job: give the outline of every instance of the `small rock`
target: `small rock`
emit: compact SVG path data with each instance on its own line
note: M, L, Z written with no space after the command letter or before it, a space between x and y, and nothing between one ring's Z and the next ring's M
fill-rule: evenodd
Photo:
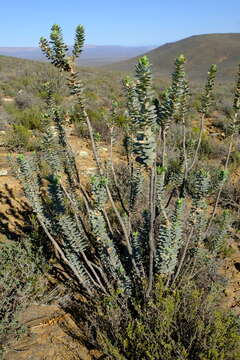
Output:
M106 152L108 151L108 148L104 147L100 147L100 149L98 150Z
M2 169L4 170L0 170L0 176L7 176L8 174L8 170Z
M0 146L4 146L5 145L6 137L6 131L2 130L0 132Z
M92 175L96 173L97 172L97 168L95 167L91 168L86 169L86 173L90 175Z
M72 128L66 127L64 127L65 132L67 136L73 135L72 134Z
M227 298L228 297L232 296L232 290L227 288L224 290L224 294Z
M3 97L1 100L5 102L14 102L14 98L10 97Z
M89 153L86 151L80 151L76 154L79 156L85 158L89 156Z
M57 135L57 131L55 126L50 126L50 130L52 133L55 138Z

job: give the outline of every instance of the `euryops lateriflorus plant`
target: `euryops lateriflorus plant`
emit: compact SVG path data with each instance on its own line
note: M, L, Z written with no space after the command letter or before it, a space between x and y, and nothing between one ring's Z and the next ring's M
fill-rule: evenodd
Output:
M91 192L83 186L73 152L65 132L65 121L61 110L53 102L49 83L48 111L44 114L45 130L39 151L30 156L20 155L17 159L16 171L35 214L54 250L67 269L76 292L80 291L89 300L79 305L77 298L65 306L79 323L84 317L89 331L89 342L100 348L106 359L236 359L240 357L239 340L239 327L234 316L216 308L216 299L221 290L217 270L220 246L227 235L231 217L227 213L216 215L221 192L228 175L228 162L235 137L238 132L239 98L239 79L235 92L233 104L234 114L231 125L232 133L225 165L213 173L199 166L198 161L205 121L211 110L216 69L215 64L210 67L205 88L202 94L200 111L200 129L196 140L191 139L186 124L190 109L189 105L190 91L184 70L185 58L181 54L176 60L170 86L159 99L153 90L151 66L146 56L140 58L136 66L134 78L127 77L123 82L126 99L125 150L126 160L124 189L111 155L107 169L99 156L90 119L85 107L84 90L75 63L82 51L84 40L84 30L82 26L77 26L75 41L71 55L63 40L60 26L54 25L51 30L50 41L41 38L40 47L49 60L65 75L70 94L75 98L81 117L87 124L97 172L90 178ZM180 126L181 140L175 155L175 168L170 166L168 140L175 122ZM109 154L112 151L117 103L113 103L109 127L112 139ZM42 166L48 181L47 192L41 192ZM208 204L216 192L216 202L212 211ZM217 216L221 216L221 222L217 221Z

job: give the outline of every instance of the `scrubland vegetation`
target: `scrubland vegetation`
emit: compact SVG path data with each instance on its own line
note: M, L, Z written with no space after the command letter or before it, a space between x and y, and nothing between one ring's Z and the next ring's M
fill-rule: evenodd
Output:
M230 182L240 161L237 139L239 135L240 88L240 69L236 69L236 86L225 85L215 90L216 65L210 66L205 86L201 91L196 85L191 89L184 70L186 60L182 54L176 59L170 81L152 80L151 66L147 57L139 58L134 76L125 76L121 85L120 74L79 70L74 63L81 53L84 41L84 28L77 26L73 53L69 56L59 25L53 25L49 41L41 37L40 46L52 65L32 63L32 68L1 80L2 96L14 96L14 103L3 105L12 125L7 145L11 151L20 153L12 165L33 210L36 228L33 237L3 251L0 272L3 291L0 334L2 339L17 328L15 319L22 292L25 298L24 307L31 296L41 299L46 289L41 273L54 273L54 264L60 263L64 274L65 296L58 300L61 307L71 315L79 329L72 335L81 342L102 352L101 359L178 359L201 360L238 359L240 355L240 319L220 301L228 282L220 273L223 260L230 254L229 242L239 230L239 182ZM82 182L66 131L68 124L74 124L76 133L90 142L97 170L86 185ZM98 153L98 141L104 142L109 150L109 163L103 162ZM124 159L118 168L112 154L116 143ZM14 282L24 257L27 265L18 282ZM7 293L11 305L9 309L4 301ZM3 68L5 62L13 60L1 58ZM19 267L11 270L17 260Z

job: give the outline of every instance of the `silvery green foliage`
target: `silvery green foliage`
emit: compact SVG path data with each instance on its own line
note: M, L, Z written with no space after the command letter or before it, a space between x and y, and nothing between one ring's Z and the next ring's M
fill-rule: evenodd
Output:
M80 229L79 227L80 222L78 222L78 227L73 218L69 215L62 214L57 220L62 233L64 238L64 249L66 252L67 256L71 262L77 270L82 281L82 284L86 287L91 285L90 279L89 279L85 269L82 262L80 254L84 252L87 249L88 245L86 236L80 224Z
M156 272L162 274L172 274L176 267L178 261L178 257L179 251L183 244L183 238L182 234L183 218L182 220L183 212L183 201L180 199L176 201L174 212L171 217L169 222L162 221L159 226L157 237L156 255L155 264Z
M163 145L162 154L162 166L157 165L157 172L156 191L158 202L162 207L165 194L164 189L167 181L166 177L169 175L168 168L168 159L166 149L168 130L174 121L180 121L185 128L185 117L188 109L189 87L185 77L184 65L186 60L184 56L180 55L175 61L175 68L172 77L172 84L163 94L161 102L157 99L155 99L155 103L157 115L157 122L160 128L160 132ZM181 166L177 174L174 174L176 186L180 187L184 180L184 176L187 159L186 141L185 139L179 157L180 158Z
M105 271L110 273L114 280L117 280L118 284L118 287L124 290L124 282L126 286L127 277L123 266L120 259L115 245L108 233L105 220L102 213L102 209L104 209L107 199L105 184L107 183L108 179L102 176L95 175L91 178L93 203L93 208L90 212L90 219L92 230L97 242L97 247L101 258L105 268Z
M60 151L60 155L62 159L62 163L65 171L68 177L69 183L72 183L71 184L73 188L78 178L78 172L76 167L75 158L73 153L68 143L65 130L64 128L64 124L63 115L56 109L54 113L53 118L54 123L57 133L57 138Z
M42 138L42 142L41 145L44 152L44 156L46 161L49 165L53 169L55 173L60 173L62 169L62 166L57 149L57 145L55 137L55 135L52 128L48 127Z
M135 131L131 133L132 151L135 156L137 161L149 167L153 165L156 155L156 114L155 107L153 103L152 76L149 61L147 57L142 57L138 62L136 69L136 82L134 83L128 79L125 82L125 88L127 89L128 101L128 113L132 126L131 130Z
M158 203L162 203L163 202L165 186L164 188L164 177L167 170L167 168L166 167L158 166L156 168L156 191L157 199Z
M130 179L130 191L129 208L131 212L137 211L136 210L136 208L139 197L143 190L143 184L144 180L143 175L140 168L134 168L133 171L133 173Z
M37 161L33 158L28 158L22 155L17 158L18 168L18 176L23 185L25 193L34 211L52 236L58 238L60 234L65 239L63 246L66 251L66 257L69 261L77 270L82 281L82 285L87 286L89 279L87 280L84 269L78 256L79 250L84 251L86 247L86 237L82 228L76 228L76 223L70 219L70 216L66 216L67 210L65 206L65 199L64 194L60 185L58 175L49 177L48 193L49 197L48 202L42 198L39 179L40 172L38 168L36 168Z
M49 41L41 39L42 50L56 67L68 73L67 85L78 104L82 118L88 126L94 157L97 167L97 174L91 180L91 189L83 189L74 156L65 132L64 116L50 99L47 117L46 132L43 137L41 152L29 159L21 155L18 159L18 174L24 186L25 192L46 233L54 238L63 253L62 259L68 264L72 271L71 275L90 293L101 290L106 293L116 289L127 296L133 296L137 293L148 296L151 292L156 274L160 274L167 278L169 283L174 282L191 256L189 248L194 256L200 253L206 258L210 252L204 249L207 201L209 195L213 190L209 173L192 166L192 171L187 171L188 150L191 140L185 128L185 118L188 112L189 87L185 77L184 65L186 60L182 54L176 60L171 85L164 93L160 101L153 93L151 67L146 55L139 60L135 70L135 79L126 78L124 84L127 106L126 142L129 177L126 182L130 188L123 197L120 190L112 197L107 172L99 158L90 120L85 107L84 89L74 66L74 60L81 52L84 40L84 30L82 26L77 27L74 47L71 58L67 53L68 49L63 40L60 27L54 24ZM176 173L171 173L168 151L169 133L174 122L178 122L183 135L182 148L176 150ZM201 109L202 115L207 116L211 104L216 67L212 66L209 72ZM46 195L41 193L39 159L47 164L48 170ZM234 100L234 110L239 111L239 82L238 82ZM226 180L227 171L224 169L217 180L220 188ZM112 119L113 123L117 113L117 103L113 103ZM220 239L224 229L220 227L215 239ZM119 179L114 178L116 187L121 186ZM214 249L218 248L214 239ZM110 121L109 128L114 126Z
M205 91L201 99L201 107L200 111L206 116L210 115L209 114L209 110L213 100L213 88L214 86L217 69L217 66L212 64L208 72L207 82L205 87Z
M61 29L59 25L55 24L51 27L50 41L42 37L41 36L40 43L40 47L46 56L51 62L55 66L60 69L64 71L69 71L71 67L71 60L68 54L68 47L64 42ZM82 51L85 36L84 33L84 29L82 25L78 25L76 29L75 40L72 52L72 56L77 58Z
M50 224L49 218L48 220L45 215L41 197L40 192L40 180L38 175L39 171L36 160L36 155L33 155L33 157L28 159L23 155L19 155L17 158L17 165L15 168L17 177L21 182L23 186L25 194L26 194L27 198L35 213L37 213L46 224Z
M148 245L147 241L150 229L150 214L148 209L144 209L144 210L141 215L141 222L137 228L136 232L132 234L133 240L132 238L133 250L134 256L135 256L140 269L141 269L142 265L145 272L147 271L148 253L149 252Z
M115 282L118 288L122 291L129 292L129 280L116 250L115 245L112 240L108 234L105 221L101 211L96 209L90 211L90 215L89 219L92 227L92 231L96 239L96 247L104 269L105 273L109 276L110 280Z
M103 176L95 175L91 177L91 183L92 193L94 204L94 205L96 208L101 210L103 208L107 201L107 197L105 185L108 183L108 178Z
M59 68L64 70L68 70L69 68L69 63L67 55L68 49L63 40L62 33L60 26L56 24L54 24L51 29L50 40L51 41L49 41L42 37L40 40L40 46L42 50L50 61L51 61L53 65Z
M184 176L184 163L182 158L181 157L179 161L176 161L174 160L168 164L168 168L166 170L166 175L165 179L167 185L168 184L175 188L180 186L182 183Z
M84 103L84 88L81 81L79 79L79 74L76 72L71 72L68 79L68 84L71 96L72 95L77 95L81 98L83 103Z
M211 238L208 239L208 246L211 252L214 253L218 253L222 251L226 242L226 239L229 234L230 226L232 222L232 218L230 213L228 210L224 210L215 220L215 224L213 224L213 231L211 235Z
M193 194L192 196L195 204L196 201L196 203L202 200L208 194L210 186L210 174L206 170L202 169L198 171L196 171L193 182Z
M132 234L132 239L133 255L134 257L139 270L142 277L145 277L144 262L145 255L144 250L144 246L142 246L142 244L141 233L137 231ZM144 237L145 239L145 236Z
M234 114L231 119L230 123L230 127L229 132L232 136L238 134L239 134L240 128L239 114L240 110L240 64L239 67L237 77L236 87L235 87L233 103L233 108Z
M189 90L187 81L185 80L185 76L184 65L186 61L185 56L181 55L175 59L175 70L172 75L172 83L171 87L169 91L169 95L171 100L171 107L172 115L173 117L177 117L181 112L185 111L185 105L186 99L189 93Z
M73 251L77 254L80 252L84 252L87 248L88 246L87 239L82 228L82 227L77 226L76 222L74 221L70 215L62 215L61 217L60 215L58 222L62 229L63 234L64 234L66 239Z
M219 169L211 176L211 180L209 189L210 193L213 193L225 184L229 177L229 170Z
M167 131L173 119L185 114L186 110L187 102L189 95L189 89L188 84L185 78L184 64L186 60L184 56L180 55L175 61L175 67L174 71L172 75L172 83L170 87L164 91L162 97L161 102L157 99L155 99L155 103L157 114L157 121L159 125L163 131Z
M205 231L207 224L208 217L207 214L207 203L205 199L202 199L200 208L199 206L198 209L198 215L195 221L195 225L194 238L193 245L197 247L203 247L205 238Z
M128 122L128 128L129 126L131 132L135 131L140 113L140 106L136 93L136 85L134 79L128 76L123 82L123 84L126 96L127 104L127 113L131 121Z
M189 215L189 223L196 228L196 222L198 218L200 222L201 220L201 215L203 210L205 210L206 204L206 197L208 196L210 188L210 182L211 180L209 172L205 171L204 169L200 169L200 170L195 172L193 182L192 204L191 209Z
M76 29L76 32L74 44L72 54L76 57L78 57L80 54L82 52L85 39L85 35L84 28L82 25L78 25Z

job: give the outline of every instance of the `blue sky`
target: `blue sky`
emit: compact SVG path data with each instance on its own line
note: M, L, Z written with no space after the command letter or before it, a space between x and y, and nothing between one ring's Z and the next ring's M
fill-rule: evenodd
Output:
M206 33L227 32L240 32L240 0L137 0L39 0L0 0L0 46L37 46L40 36L48 37L50 27L54 23L61 24L67 44L71 44L75 27L79 24L84 24L86 31L86 44L107 45L113 44L135 46L142 45L161 45L162 43L174 41L193 35Z

